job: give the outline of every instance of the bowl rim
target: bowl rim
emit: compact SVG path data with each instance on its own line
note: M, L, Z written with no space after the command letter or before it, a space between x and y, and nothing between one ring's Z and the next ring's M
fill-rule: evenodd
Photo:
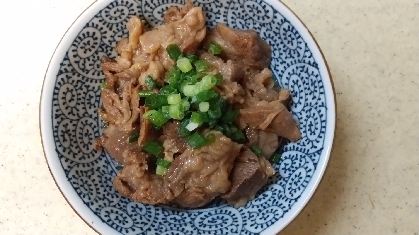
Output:
M44 77L41 92L39 110L39 131L42 147L49 171L59 191L75 213L91 228L96 232L100 234L115 234L115 230L95 215L84 203L71 186L60 167L56 162L52 161L52 157L56 153L52 141L48 142L44 141L54 139L49 125L52 120L52 113L49 117L50 110L45 110L51 108L54 83L47 81L49 77L57 75L54 72L59 70L59 63L62 59L74 39L68 36L73 34L77 34L84 25L96 15L98 9L102 9L114 0L106 0L102 1L96 0L83 10L71 24L61 38L54 51L48 64ZM337 113L336 106L336 95L333 81L329 66L325 57L318 43L308 28L292 9L280 0L263 0L276 10L294 26L309 48L318 65L325 91L328 123L326 129L324 144L324 149L321 156L324 156L324 161L315 168L318 173L318 177L311 180L302 194L305 194L304 198L295 202L293 206L297 208L293 213L288 213L282 217L286 223L277 221L260 233L263 234L275 234L281 231L291 223L301 212L305 208L316 192L321 181L322 181L329 162L334 140Z

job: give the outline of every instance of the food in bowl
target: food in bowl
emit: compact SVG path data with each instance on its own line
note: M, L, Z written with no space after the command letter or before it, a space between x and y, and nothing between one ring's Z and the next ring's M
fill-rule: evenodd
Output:
M196 7L188 1L182 8L172 7L164 15L164 24L147 31L144 21L134 15L126 25L130 35L118 43L115 49L118 55L115 59L103 58L101 65L105 78L101 95L102 103L99 113L106 125L104 132L95 142L96 148L103 148L123 167L114 179L113 185L120 194L135 201L151 205L174 203L187 208L203 207L219 196L235 206L243 206L264 186L275 172L270 162L277 162L280 156L276 151L286 139L296 142L302 135L288 108L290 97L290 90L275 87L269 67L271 59L271 48L255 31L234 29L219 23L212 30L207 30L204 13L201 7Z

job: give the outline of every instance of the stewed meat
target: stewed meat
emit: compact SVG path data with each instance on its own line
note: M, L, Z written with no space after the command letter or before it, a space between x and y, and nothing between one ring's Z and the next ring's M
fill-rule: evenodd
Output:
M117 174L112 184L120 194L135 201L152 205L174 203L186 208L203 207L219 196L236 206L243 206L257 194L275 172L269 161L286 138L295 141L302 137L297 124L289 110L290 91L274 86L272 71L268 69L271 59L271 47L253 30L237 30L220 23L207 34L204 11L189 1L181 8L171 6L164 16L164 23L150 30L145 27L145 21L136 16L130 18L126 24L129 34L116 44L117 57L111 59L106 57L102 59L101 66L105 79L102 89L102 106L97 110L107 126L102 136L96 138L95 149L104 148L123 168Z

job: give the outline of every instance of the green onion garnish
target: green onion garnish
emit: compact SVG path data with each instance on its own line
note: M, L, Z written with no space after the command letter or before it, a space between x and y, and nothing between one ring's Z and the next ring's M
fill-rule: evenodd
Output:
M138 92L138 96L141 97L146 97L151 95L154 94L152 91L148 90L142 90Z
M169 56L172 60L177 60L180 55L182 55L182 53L179 48L176 44L171 44L166 47L166 50Z
M186 58L181 58L177 60L177 65L180 70L184 73L186 73L193 69L191 62Z
M190 120L191 119L184 118L186 119L183 119L179 126L178 132L179 136L184 137L188 136L190 133L190 131L185 127L189 124Z
M139 131L136 131L132 132L128 138L128 143L133 143L137 141L139 137L139 133L140 135Z
M192 64L194 64L198 59L199 58L195 55L189 55L186 57L190 62Z
M143 146L143 150L148 153L153 154L151 155L157 156L164 150L163 145L158 142L154 140L151 140L144 142Z
M196 123L199 125L202 125L204 121L203 122L203 117L201 113L196 112L192 112L190 120L191 122Z
M167 100L168 104L177 104L181 102L181 98L180 94L171 94L167 96Z
M206 138L207 142L207 144L211 144L214 143L216 138L214 133L211 133L207 134L205 138Z
M216 91L212 90L205 90L200 92L193 97L193 102L200 103L206 101L210 101L208 100L214 99L219 97L219 95Z
M154 126L159 127L163 126L168 120L165 116L164 116L162 111L150 110L145 113L144 112L143 118L150 120L150 121Z
M156 165L161 166L165 168L169 168L171 166L171 162L166 160L163 158L157 158Z
M237 109L229 109L223 116L222 118L223 122L227 123L231 123L235 121L238 116L239 112L239 110Z
M203 60L204 59L200 59L196 61L195 60L194 65L196 69L196 71L201 72L205 71L205 70L209 69L209 65L208 65L207 61Z
M270 159L271 163L277 164L277 162L278 164L280 160L282 156L282 155L277 153L274 153L271 157Z
M215 42L211 42L209 45L208 52L214 55L220 54L222 52L222 48L219 44Z
M172 119L181 120L184 118L184 113L183 109L182 104L178 103L179 104L170 105L169 108L169 115Z
M173 94L178 93L178 91L174 86L170 85L165 85L167 86L163 86L159 91L160 94L165 95Z
M218 86L219 85L222 83L223 77L220 73L218 73L214 75L216 77L217 81L216 85Z
M196 132L191 135L187 137L186 136L186 141L193 149L197 149L202 147L206 145L207 141L202 135L197 132Z
M106 81L103 81L100 85L101 90L108 88L107 87L107 85Z
M217 84L217 78L213 75L207 75L202 78L202 79L199 83L198 87L199 91L202 91L209 90Z
M181 73L180 69L176 66L174 66L171 71L167 74L167 79L170 85L172 85L174 87L178 87L182 81L181 78Z
M199 103L199 111L203 112L207 112L209 109L209 103L207 102L203 102Z
M167 173L167 168L163 167L159 165L157 165L156 168L156 174L161 176L165 176Z
M198 93L195 85L186 85L182 88L182 92L185 96L189 96L188 97L196 95Z
M145 83L147 87L151 90L155 88L157 86L157 82L150 76L148 75L145 80Z
M262 156L262 151L257 145L254 145L251 147L251 151L258 157Z
M152 109L158 109L163 106L166 105L168 105L167 98L167 96L165 95L151 94L145 98L145 106L146 106Z
M218 107L214 107L214 108L207 111L209 119L212 120L214 120L220 118L222 114L220 107L216 106Z

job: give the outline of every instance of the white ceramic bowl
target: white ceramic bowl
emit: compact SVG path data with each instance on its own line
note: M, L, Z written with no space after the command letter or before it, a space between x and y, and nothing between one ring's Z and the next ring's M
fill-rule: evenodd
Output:
M94 3L74 22L61 41L51 60L46 74L42 92L40 122L44 150L49 167L58 186L75 211L94 229L103 234L275 234L284 228L302 209L312 196L322 177L327 165L333 141L335 124L335 107L334 94L329 73L324 58L310 33L294 14L280 2L275 0L258 1L230 0L226 1L204 0L194 0L195 4L203 7L206 13L208 26L213 27L216 22L223 22L234 28L251 28L257 30L262 38L270 44L273 50L271 67L279 86L292 90L292 113L299 122L303 138L297 142L287 144L284 148L281 162L274 166L277 173L252 201L242 208L236 209L222 201L215 202L205 209L183 210L162 206L143 205L122 197L113 189L112 180L118 170L106 152L93 150L93 140L101 134L101 124L97 111L100 104L100 85L104 78L99 65L102 55L116 55L113 49L117 41L127 34L124 23L133 15L138 15L146 20L152 26L161 24L163 14L169 6L184 4L183 0L163 0L159 1L145 0L102 0Z

